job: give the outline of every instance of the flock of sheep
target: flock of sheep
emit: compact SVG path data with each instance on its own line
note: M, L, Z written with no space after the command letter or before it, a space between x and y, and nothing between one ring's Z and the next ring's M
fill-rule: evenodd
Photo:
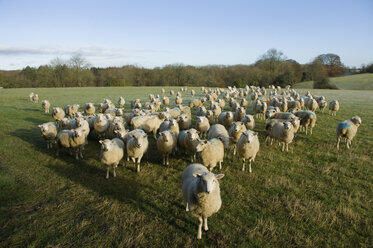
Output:
M49 149L57 143L57 157L61 148L69 148L70 154L75 153L76 159L83 158L84 147L88 142L88 135L96 137L101 145L100 160L107 168L106 178L109 178L110 167L116 177L115 169L123 158L135 162L137 172L140 172L140 163L149 146L148 133L153 133L158 151L162 156L162 165L169 165L169 154L177 155L181 150L190 155L191 164L182 172L182 193L186 202L186 211L191 211L199 220L197 239L201 238L203 224L204 231L208 231L207 218L218 211L221 205L220 191L218 180L224 177L224 174L213 174L213 170L218 164L221 170L226 151L233 149L233 155L237 155L242 161L242 171L245 171L246 161L252 173L252 164L260 148L258 134L255 130L255 118L266 119L266 141L272 144L274 139L282 144L282 151L288 151L288 145L292 142L298 131L303 130L311 135L317 119L315 111L319 109L322 113L329 104L329 114L335 115L339 109L339 102L335 99L328 104L324 96L315 96L308 91L303 97L293 89L271 86L268 94L265 88L248 86L244 88L228 87L228 89L213 89L201 88L203 97L195 98L196 91L191 90L192 99L187 106L183 105L182 94L187 93L187 88L181 88L176 94L175 102L176 107L170 109L170 98L165 95L165 90L161 89L161 96L149 94L149 102L143 103L138 99L131 100L131 110L125 113L123 109L125 101L121 96L117 102L117 107L108 99L98 105L98 114L93 103L84 104L84 113L79 112L80 106L76 104L53 108L52 116L54 121L38 125ZM337 124L337 149L339 149L340 139L344 137L349 148L361 122L361 117L356 116ZM45 113L49 113L50 105L49 101L43 99L42 104ZM30 93L30 101L38 102L38 94ZM253 115L247 114L251 100ZM195 117L195 128L192 127L192 111ZM196 163L198 154L202 164ZM171 90L169 95L173 96L175 92Z

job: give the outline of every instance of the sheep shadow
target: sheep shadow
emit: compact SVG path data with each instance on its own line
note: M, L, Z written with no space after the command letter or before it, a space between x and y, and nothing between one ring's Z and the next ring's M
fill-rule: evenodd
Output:
M36 125L42 124L43 122L44 121L36 118L31 117L27 117L27 118L22 119L29 122L30 122Z
M83 153L85 159L76 160L73 156L69 156L67 151L61 152L59 157L55 157L56 148L46 149L46 144L42 137L38 135L38 129L19 129L8 134L18 138L32 145L35 150L55 158L54 160L47 164L41 165L52 170L57 174L95 192L100 196L119 201L124 204L130 204L151 219L156 218L160 218L166 221L170 225L184 232L190 232L190 227L195 224L185 214L175 215L170 215L170 209L162 207L163 203L177 209L184 209L176 195L172 198L159 202L154 202L146 198L146 193L153 192L155 196L163 190L155 188L151 185L142 183L141 172L134 178L133 174L127 175L121 172L117 173L117 177L113 178L111 173L109 179L105 178L106 172L106 168L97 166L99 162L97 153L93 147L99 145L91 141ZM126 170L126 173L133 173L132 166L127 164L125 167L119 167L118 170ZM97 161L92 163L85 160L87 157Z

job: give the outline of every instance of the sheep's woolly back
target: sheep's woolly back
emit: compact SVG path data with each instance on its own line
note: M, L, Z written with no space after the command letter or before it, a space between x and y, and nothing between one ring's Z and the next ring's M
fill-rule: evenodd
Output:
M161 132L157 140L157 147L158 151L162 154L169 154L173 151L177 144L177 140L175 135L168 130L167 131ZM166 142L165 136L166 136L168 140Z
M260 148L260 144L258 138L258 136L256 135L252 137L252 140L249 144L247 141L247 136L243 134L242 134L240 138L237 143L237 151L238 155L240 158L249 159L255 160L256 155Z
M111 150L109 151L105 151L101 149L101 163L105 165L110 166L117 165L123 157L124 151L124 144L122 140L118 138L115 138L111 140L105 140L102 142L111 142Z
M207 144L201 152L200 154L202 161L202 162L206 167L210 168L210 171L216 166L218 162L223 161L224 155L224 146L221 140L220 140L216 138L209 140Z
M359 126L360 124L360 116L359 118L358 116L359 120L357 123L354 123L353 118L349 119L339 123L337 126L336 134L337 140L338 138L339 137L345 137L349 140L352 140L356 134Z
M275 139L281 142L290 143L291 143L294 137L294 129L291 125L292 128L288 129L285 129L283 123L275 123L270 133L270 137Z

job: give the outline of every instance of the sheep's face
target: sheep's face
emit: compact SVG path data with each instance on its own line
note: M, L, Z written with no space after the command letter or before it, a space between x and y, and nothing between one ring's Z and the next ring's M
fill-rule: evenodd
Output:
M161 138L164 142L168 142L172 140L173 139L172 134L173 136L173 132L171 131L163 131L165 132L161 132L159 133Z
M124 138L127 134L129 131L128 129L121 129L119 130L114 130L114 132L118 138L124 139Z
M180 123L184 123L189 121L189 116L185 114L183 114L179 116L179 121Z
M147 139L147 134L139 134L135 135L132 135L133 139L134 139L134 143L135 147L140 148L141 148L143 144L145 139Z
M233 124L234 126L234 132L236 133L240 132L244 125L244 124L240 122L237 122Z
M196 147L196 151L198 152L202 152L206 147L208 145L208 141L206 140L201 140Z
M193 129L190 129L186 131L187 137L190 140L198 140L199 138L199 134L198 136L199 132L197 130Z
M123 109L117 109L116 112L117 117L118 116L122 116L123 114Z
M301 110L298 108L292 108L294 109L290 109L289 112L293 114L295 114Z
M76 126L78 127L82 127L84 123L85 120L81 117L79 117L75 119L76 121Z
M124 129L124 126L122 122L114 122L114 130L120 130Z
M112 140L106 139L104 140L100 140L99 142L101 145L101 150L105 152L111 151L112 149L112 144L115 142Z
M83 130L79 129L75 129L74 132L74 137L77 138L84 136L83 135Z
M246 123L251 123L253 120L252 116L250 115L245 115L244 119Z
M253 139L256 139L258 133L257 132L253 132L253 131L248 130L242 133L242 135L246 136L246 139L247 143L251 143L255 140Z
M198 124L207 123L208 122L207 118L203 116L198 116L196 122L197 126Z
M106 118L103 114L98 114L97 117L96 122L100 122L98 123L103 122L107 119Z
M245 108L241 107L238 109L238 112L239 114L246 113L246 112Z
M360 126L362 121L361 122L361 118L359 116L355 116L351 118L351 120L356 126Z
M48 132L49 130L49 129L48 125L42 124L43 125L38 125L38 126L40 129L42 134L44 134Z
M217 175L210 172L206 172L208 173L199 174L197 173L193 174L194 177L199 178L199 190L207 194L209 194L215 191L219 186L218 179L220 179L224 177L224 174L219 174Z
M210 110L209 109L206 113L206 117L210 117L210 119L213 115L213 112Z
M276 110L274 109L269 109L271 110L267 110L265 114L265 117L268 118L272 117L276 112Z
M286 130L288 130L292 129L293 125L292 127L292 123L287 121L288 122L284 122L284 129Z

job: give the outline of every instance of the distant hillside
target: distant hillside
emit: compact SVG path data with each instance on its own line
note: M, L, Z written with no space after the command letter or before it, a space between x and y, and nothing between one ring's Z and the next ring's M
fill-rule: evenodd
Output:
M371 73L368 73L364 74L360 74L356 75L339 77L331 78L331 83L337 85L338 89L349 90L373 90L373 74ZM308 81L306 82L299 83L295 85L294 84L294 88L313 88L313 81Z

